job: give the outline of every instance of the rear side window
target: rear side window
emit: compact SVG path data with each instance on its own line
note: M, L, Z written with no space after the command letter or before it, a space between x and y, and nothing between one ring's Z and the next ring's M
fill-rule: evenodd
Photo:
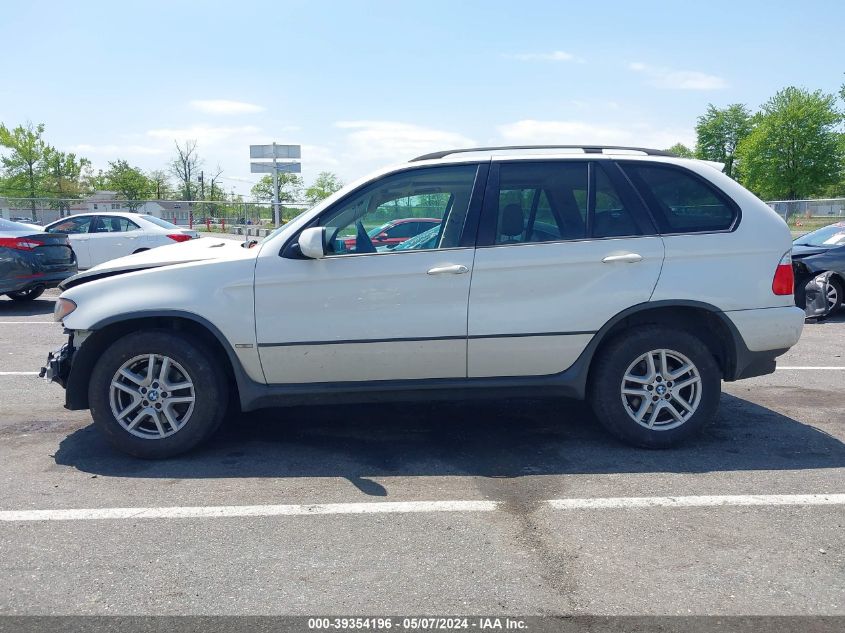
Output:
M645 164L619 163L623 169L648 204L662 233L681 233L706 232L727 230L733 227L737 217L736 209L727 199L712 186L685 170L661 165Z

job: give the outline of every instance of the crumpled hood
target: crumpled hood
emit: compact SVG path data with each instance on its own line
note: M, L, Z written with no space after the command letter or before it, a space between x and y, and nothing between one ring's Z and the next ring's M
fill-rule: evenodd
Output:
M237 259L256 256L258 249L246 249L241 246L241 241L221 238L204 237L197 239L155 248L128 256L104 262L65 280L58 286L62 291L87 282L124 273L206 260L227 259Z
M830 250L830 247L820 246L811 246L794 244L792 250L792 258L801 258L821 254Z

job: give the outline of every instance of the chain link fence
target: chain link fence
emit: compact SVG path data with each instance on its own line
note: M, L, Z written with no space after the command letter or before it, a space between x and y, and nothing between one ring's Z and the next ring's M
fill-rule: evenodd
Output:
M263 202L229 201L140 200L118 200L111 197L95 196L83 199L30 198L0 198L0 217L7 219L44 225L66 216L102 212L125 212L149 214L179 225L212 231L233 231L235 227L247 227L274 228L272 204ZM285 203L279 207L282 223L286 223L311 206L306 203Z

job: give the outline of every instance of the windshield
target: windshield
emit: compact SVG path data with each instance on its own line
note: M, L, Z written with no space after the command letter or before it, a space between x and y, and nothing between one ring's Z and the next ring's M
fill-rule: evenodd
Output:
M284 229L292 222L298 218L304 213L310 209L303 210L293 218L290 219L269 233L257 243L261 244L271 239L278 234Z
M392 250L396 251L419 249L427 249L434 248L441 228L439 223L432 228L406 240L398 245ZM431 244L427 244L430 240Z
M142 218L160 227L167 229L178 229L181 228L174 224L162 219L155 216L149 215L141 215Z
M391 225L392 227L393 222L387 222L377 227L372 229L367 233L370 238L373 238L380 234L381 232L387 230Z
M841 246L845 245L845 223L837 223L817 230L801 237L796 239L795 244L804 246L829 247Z

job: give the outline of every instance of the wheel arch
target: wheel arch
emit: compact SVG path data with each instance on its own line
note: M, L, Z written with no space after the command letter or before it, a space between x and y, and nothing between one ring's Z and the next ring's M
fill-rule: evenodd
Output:
M640 304L631 307L617 314L600 329L585 351L587 370L585 374L585 392L590 382L594 361L610 341L630 328L640 325L656 325L666 327L676 327L697 336L711 352L725 380L734 380L744 365L744 357L748 352L747 346L738 330L725 313L710 304L694 301L674 301L668 300Z
M66 386L66 408L73 410L89 408L88 395L88 386L92 372L98 358L112 343L127 334L141 330L161 330L183 332L198 340L220 362L233 389L233 397L238 398L240 391L248 379L234 351L220 330L206 319L193 313L178 311L147 311L121 315L103 320L91 327L92 332L75 352Z

